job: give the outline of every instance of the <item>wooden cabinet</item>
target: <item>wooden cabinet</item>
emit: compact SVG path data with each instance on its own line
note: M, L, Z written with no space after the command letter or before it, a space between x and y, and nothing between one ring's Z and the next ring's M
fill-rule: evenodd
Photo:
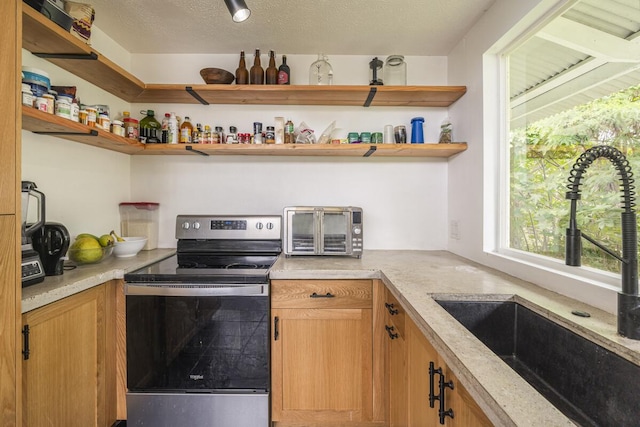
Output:
M181 84L146 84L102 55L90 46L80 41L33 9L25 4L22 9L22 47L128 102L135 103L155 103L265 105L303 105L409 107L448 107L466 93L466 86L385 86L341 85L331 86L289 85L281 86ZM448 157L466 150L466 143L446 144L396 144L321 145L219 145L200 144L190 145L143 144L44 113L24 110L24 129L36 132L58 132L61 138L130 154L144 154L265 155L288 156L359 156Z
M388 368L387 378L388 402L388 418L390 427L407 427L408 417L408 394L407 383L408 379L407 362L407 349L405 325L405 313L403 308L387 289L384 300L385 330L383 334L386 341L386 356Z
M20 140L21 134L20 87L19 89L21 56L20 41L21 2L16 0L0 2L0 52L2 52L2 71L0 75L0 92L3 98L0 104L0 409L0 425L8 427L20 425L20 353L19 344L21 285L19 268L20 254L19 238L21 217L19 184L20 176Z
M408 399L408 426L433 427L443 425L451 427L487 427L492 425L488 419L476 403L417 326L411 319L407 319L406 324L407 333ZM444 411L450 411L451 416L440 417L440 400L435 400L432 408L429 398L431 391L443 401ZM445 383L450 384L453 388L449 386L439 390L440 376ZM430 372L430 367L434 368L435 372Z
M375 415L384 413L375 407L374 390L379 387L376 383L380 378L374 379L374 359L383 357L382 349L375 349L373 343L373 280L319 280L297 281L276 280L271 282L272 330L272 419L278 425L328 425L347 422L371 425L376 420L384 425L384 419L375 420Z
M101 426L110 427L116 420L115 294L117 282L108 282L24 314L23 319L23 331L28 330L24 351L29 350L23 362L23 426L64 425Z

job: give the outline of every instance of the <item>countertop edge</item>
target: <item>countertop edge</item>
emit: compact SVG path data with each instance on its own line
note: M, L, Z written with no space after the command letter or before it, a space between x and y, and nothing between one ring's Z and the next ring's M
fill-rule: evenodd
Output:
M22 295L21 314L25 313L99 285L114 279L122 279L125 273L129 272L161 260L174 254L176 249L156 249L148 251L141 251L136 257L124 258L111 257L98 264L82 265L66 271L61 276L47 276L43 282L22 288Z

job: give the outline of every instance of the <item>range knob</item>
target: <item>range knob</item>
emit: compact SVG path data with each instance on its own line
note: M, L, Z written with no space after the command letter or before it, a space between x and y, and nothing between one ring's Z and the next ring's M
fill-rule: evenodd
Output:
M264 226L262 222L258 222L256 225L256 227L258 230L262 230Z
M193 224L193 228L194 230L198 230L200 227L200 223L196 221Z
M353 233L356 235L360 235L362 231L361 228L357 227L356 226L353 230Z
M184 221L186 222L183 222L182 227L183 229L188 230L190 227L190 223L188 221Z

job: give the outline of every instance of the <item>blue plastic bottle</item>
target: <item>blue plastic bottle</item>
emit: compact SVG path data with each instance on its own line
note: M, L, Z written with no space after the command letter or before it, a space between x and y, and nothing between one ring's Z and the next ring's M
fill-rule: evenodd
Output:
M424 143L423 127L424 121L424 117L416 117L411 119L412 130L411 135L411 143Z

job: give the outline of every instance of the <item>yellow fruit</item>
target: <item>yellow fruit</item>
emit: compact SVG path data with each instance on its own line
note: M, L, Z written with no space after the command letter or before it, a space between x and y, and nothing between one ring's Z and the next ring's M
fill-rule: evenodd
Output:
M98 240L99 242L102 247L106 247L114 244L115 240L114 237L109 234L103 234Z
M96 236L92 234L88 233L82 233L78 235L77 234L76 239L78 239L84 237L90 237L96 240L98 240L100 239Z
M125 240L121 237L116 234L114 230L113 230L109 233L113 236L114 236L117 242L124 242Z
M103 253L102 247L97 239L89 236L85 236L76 239L69 249L69 256L71 260L80 263L93 263L101 260Z

